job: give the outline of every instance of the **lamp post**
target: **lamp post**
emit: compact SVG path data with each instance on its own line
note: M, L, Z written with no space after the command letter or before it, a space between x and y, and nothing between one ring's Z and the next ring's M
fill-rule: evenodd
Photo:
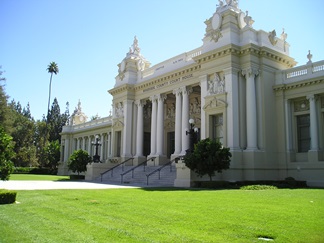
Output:
M188 153L186 154L192 153L194 150L194 144L197 143L198 139L198 135L199 129L196 127L194 127L195 123L194 125L194 119L190 118L192 119L189 119L190 128L189 131L186 131L186 135L190 134L189 135L189 148L186 152Z
M96 163L100 162L100 155L98 155L98 149L100 145L101 147L101 143L99 141L99 137L97 134L95 137L95 142L92 142L92 145L95 146L95 155L93 157L93 162Z

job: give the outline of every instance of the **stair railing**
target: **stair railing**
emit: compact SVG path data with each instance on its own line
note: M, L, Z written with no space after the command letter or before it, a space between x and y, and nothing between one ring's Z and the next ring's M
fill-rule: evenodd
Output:
M139 167L142 166L144 167L144 173L145 171L145 166L147 166L147 162L151 160L151 161L155 160L156 157L151 157L153 158L150 158L134 167L121 174L121 184L123 184L123 176L129 173L130 172L132 172L132 178L134 178L134 170Z
M125 163L131 160L132 160L132 165L133 163L133 159L135 158L130 158L118 164L107 170L102 173L100 173L101 177L101 181L102 183L102 179L103 175L109 172L111 172L111 176L113 177L113 170L118 167L122 165L122 171L124 171L124 167Z
M179 157L174 158L173 160L171 160L158 168L155 170L146 175L147 177L147 186L149 183L149 177L154 174L158 172L159 174L159 181L161 177L160 178L160 173L162 169L169 165L170 165L170 172L172 172L172 163L177 161L181 158Z

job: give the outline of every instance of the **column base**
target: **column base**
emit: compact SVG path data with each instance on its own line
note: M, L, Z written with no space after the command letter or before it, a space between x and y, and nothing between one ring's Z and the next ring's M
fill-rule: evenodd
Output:
M86 181L90 181L94 180L98 178L100 178L100 174L112 167L112 165L107 163L89 163L87 166L87 170L85 175L85 179Z
M174 159L179 158L179 160L182 156L183 158L183 155L177 154L172 154L170 159L172 160L176 160ZM173 162L178 162L178 160L177 160Z
M135 156L133 160L133 165L135 166L145 161L146 161L146 157L142 156Z
M309 150L308 153L308 162L316 162L323 161L323 152L318 150Z
M131 156L121 156L121 161L119 162L123 162L127 160L128 160L125 164L125 165L132 166L133 164L133 160L130 158L134 158Z
M154 158L156 159L149 160L147 163L148 166L157 166L162 165L167 162L167 157L164 155L157 155L153 156L149 155L147 159Z

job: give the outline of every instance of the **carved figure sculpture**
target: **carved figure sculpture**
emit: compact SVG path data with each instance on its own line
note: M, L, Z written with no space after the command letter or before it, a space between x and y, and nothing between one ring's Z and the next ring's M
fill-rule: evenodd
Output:
M268 33L270 34L268 36L269 40L273 46L277 44L276 35L276 31L274 30Z
M244 21L248 27L252 27L253 23L254 23L254 21L251 16L248 15L248 11L246 11L246 16L244 17Z

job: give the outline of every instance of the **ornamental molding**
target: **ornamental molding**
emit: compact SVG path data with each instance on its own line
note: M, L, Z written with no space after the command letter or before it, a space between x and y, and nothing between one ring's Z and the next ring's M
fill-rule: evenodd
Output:
M224 57L228 55L244 56L245 55L254 55L260 57L264 57L283 64L290 68L295 67L296 63L293 58L287 57L289 56L284 56L278 52L276 52L266 47L260 47L256 45L252 44L246 45L242 47L235 45L231 44L226 46L221 49L211 51L193 58L196 62L197 63L201 65L202 64Z
M117 87L119 88L114 88L108 91L110 94L114 96L115 95L123 92L134 91L134 85L126 84L122 86Z
M295 89L300 88L302 88L306 86L317 85L323 83L324 83L324 79L320 79L316 80L306 80L289 84L285 84L275 85L273 88L274 91L282 91Z
M204 111L211 109L219 107L227 107L227 105L228 105L226 101L222 99L215 96L210 100L209 101L208 103L206 100L206 104L203 108L203 110L206 110Z

